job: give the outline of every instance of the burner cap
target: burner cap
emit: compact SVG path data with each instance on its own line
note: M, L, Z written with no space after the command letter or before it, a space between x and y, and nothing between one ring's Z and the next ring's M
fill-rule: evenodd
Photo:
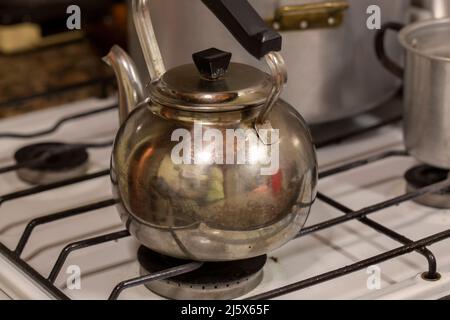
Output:
M446 170L440 169L425 165L421 165L408 170L405 176L407 183L407 192L412 192L430 185L445 181L448 177L450 171ZM435 193L430 193L415 199L414 201L420 204L431 207L442 209L450 209L450 187Z
M268 257L265 255L259 257L242 260L227 262L205 262L203 266L194 271L165 280L160 280L151 282L146 285L148 289L159 295L170 299L185 300L222 299L233 299L246 294L252 290L261 282L263 274L263 268ZM165 256L155 252L141 245L138 252L138 259L141 265L141 275L152 273L179 266L187 263L187 261Z
M88 154L86 149L79 146L60 143L40 143L26 146L18 150L14 156L17 164L21 167L17 170L17 174L20 179L28 183L37 185L42 184L47 184L79 176L87 171Z

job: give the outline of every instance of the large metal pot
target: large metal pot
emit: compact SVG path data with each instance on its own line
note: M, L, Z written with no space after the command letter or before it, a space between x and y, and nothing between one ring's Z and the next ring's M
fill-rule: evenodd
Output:
M445 19L433 19L415 23L405 28L401 24L389 23L384 26L377 37L377 51L381 61L392 73L404 79L405 94L404 105L404 128L405 144L408 151L419 160L425 163L439 168L450 169L450 84L449 80L450 72L450 18ZM404 69L389 59L383 48L383 37L388 29L399 31L399 40L406 52L406 61Z
M424 20L434 18L442 18L450 16L450 1L446 0L412 0L411 20L414 21Z
M384 70L377 62L373 47L373 41L376 31L367 28L367 8L374 4L380 6L383 21L403 21L410 0L360 0L317 2L309 0L249 0L262 16L273 24L277 9L283 18L274 25L280 26L284 41L283 55L286 59L289 70L289 84L282 97L292 104L309 123L320 123L348 117L369 110L393 95L400 85L400 81ZM152 0L152 9L156 33L163 53L169 67L189 62L191 53L211 45L234 52L233 60L255 65L254 58L240 50L238 44L204 7L200 1ZM138 62L141 51L132 36L131 43L131 53ZM392 55L400 58L401 50L393 37L390 46ZM189 35L180 38L178 34Z

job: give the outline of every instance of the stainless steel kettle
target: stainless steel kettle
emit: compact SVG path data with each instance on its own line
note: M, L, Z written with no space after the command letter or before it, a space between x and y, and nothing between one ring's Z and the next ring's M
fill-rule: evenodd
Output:
M270 69L271 75L251 66L230 62L232 54L213 48L193 54L194 63L165 70L152 25L148 0L133 0L133 15L135 24L152 81L146 87L141 83L133 60L116 45L104 59L116 72L119 85L121 127L115 141L111 164L111 180L122 220L131 233L146 247L169 256L200 261L223 261L244 259L264 254L281 246L296 236L303 227L316 196L317 172L316 156L310 133L303 119L293 107L278 98L287 79L285 64L280 54L282 40L279 34L267 28L263 21L246 0L201 0L224 24L249 53L259 59L264 57Z

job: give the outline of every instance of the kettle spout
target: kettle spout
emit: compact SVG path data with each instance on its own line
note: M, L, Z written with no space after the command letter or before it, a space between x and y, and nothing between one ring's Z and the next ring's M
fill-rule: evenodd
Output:
M137 71L136 65L128 54L123 49L116 45L114 45L109 52L102 60L107 63L113 69L117 79L119 92L119 120L121 125L124 122L131 111L140 103L145 99L144 87Z

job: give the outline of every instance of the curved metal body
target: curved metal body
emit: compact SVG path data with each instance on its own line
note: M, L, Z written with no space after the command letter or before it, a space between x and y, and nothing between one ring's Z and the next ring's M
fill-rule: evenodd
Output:
M135 110L121 128L116 139L112 160L112 180L121 218L130 231L142 244L160 253L175 257L203 261L221 261L242 259L264 254L279 247L294 237L302 229L316 195L317 165L310 134L301 116L286 103L278 101L268 120L273 128L279 128L279 139L276 147L279 151L279 168L273 175L261 175L261 168L265 166L258 163L248 164L173 164L172 151L178 142L171 139L172 132L181 128L193 134L195 122L202 122L204 134L209 128L221 131L240 129L254 131L253 126L260 109L252 112L204 113L196 114L178 111L155 104L143 105ZM258 140L253 140L253 144L247 144L248 151L257 148ZM237 142L233 149L237 155L241 146ZM225 152L223 159L228 158Z

